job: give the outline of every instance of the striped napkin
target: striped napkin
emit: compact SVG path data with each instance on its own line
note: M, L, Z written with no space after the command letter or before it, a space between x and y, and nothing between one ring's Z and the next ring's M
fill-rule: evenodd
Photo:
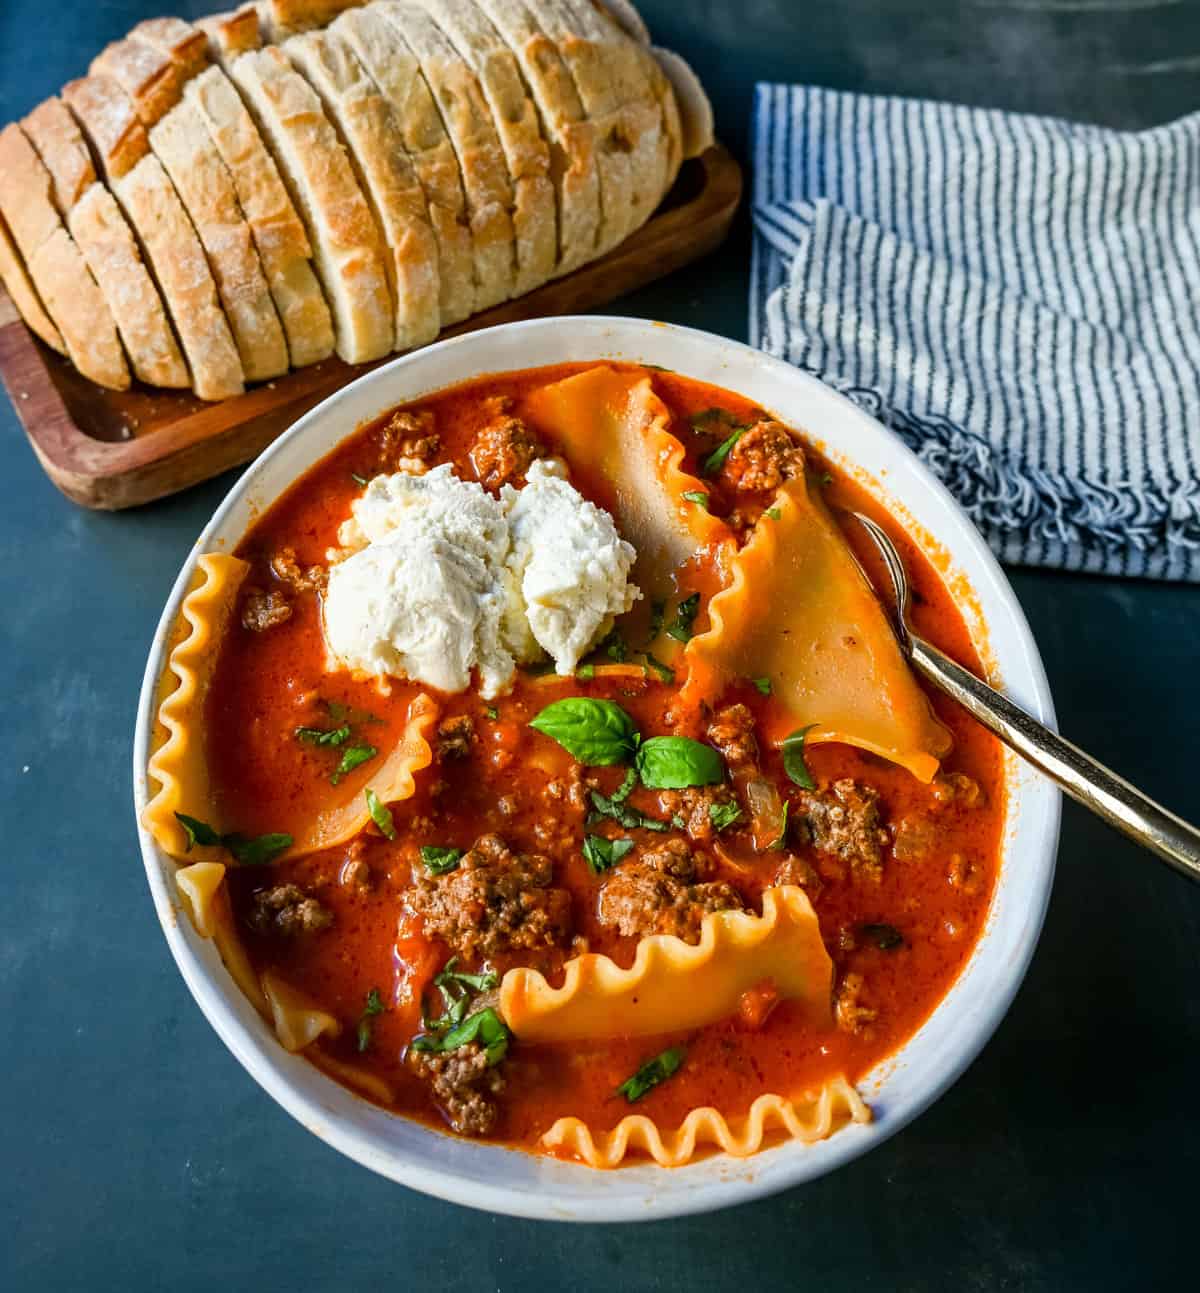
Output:
M1051 119L765 83L757 88L753 142L755 170L751 332L754 343L837 386L896 431L953 492L1003 561L1113 574L1200 581L1200 113L1146 133L1125 133Z

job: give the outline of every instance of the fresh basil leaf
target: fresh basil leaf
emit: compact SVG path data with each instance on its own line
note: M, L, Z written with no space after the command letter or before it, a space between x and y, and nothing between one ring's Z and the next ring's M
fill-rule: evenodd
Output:
M365 744L356 744L345 749L338 767L331 776L330 780L333 785L337 785L349 772L378 755L377 747Z
M732 801L728 803L712 803L709 807L710 820L716 832L721 832L738 821L742 814L740 806Z
M636 787L638 779L637 769L630 767L626 772L621 784L612 796L614 802L621 803L625 801Z
M748 428L740 427L730 434L705 460L701 469L701 475L707 478L716 474L724 464L733 448L744 434Z
M364 710L349 706L337 701L324 700L323 703L329 715L330 719L335 725L371 723L377 724L382 723L383 719Z
M430 873L435 876L440 876L456 869L464 852L462 848L427 846L422 846L420 850L422 861Z
M634 841L628 838L609 839L598 835L586 835L582 848L582 854L592 874L597 876L610 869L633 849Z
M784 769L793 783L807 790L815 790L815 783L807 767L804 755L806 736L818 724L811 724L792 733L784 740L781 749Z
M699 434L711 436L727 433L730 429L743 428L744 425L732 411L721 407L711 407L691 415L688 420L692 430Z
M381 802L373 789L369 787L365 789L365 797L371 818L386 838L396 840L396 832L392 812L386 805Z
M751 680L755 688L764 696L770 696L772 691L772 683L769 677L764 676Z
M671 824L676 830L685 830L687 824L685 819L681 814L677 813L672 815Z
M669 636L678 641L686 643L690 640L693 634L693 625L699 609L700 597L699 593L693 593L678 604L676 612L676 617L666 631Z
M713 784L724 781L724 768L721 757L713 747L684 737L674 736L661 736L646 740L637 751L636 768L643 784L652 789L676 789Z
M442 1036L423 1034L412 1040L411 1047L414 1051L444 1053L476 1041L483 1047L489 1066L496 1066L506 1055L511 1036L508 1027L493 1008L489 1007L471 1015Z
M658 832L667 832L670 828L670 824L647 816L615 796L608 798L596 790L591 790L590 797L594 810L589 816L586 824L591 825L605 818L611 818L626 829L645 829Z
M203 847L218 846L222 844L222 837L208 824L182 813L175 812L175 816L185 833L186 839L185 851L190 852L194 846L199 845Z
M498 709L489 705L485 710L486 717L490 720L498 720L500 716Z
M357 1049L359 1053L364 1053L370 1046L372 1038L372 1031L371 1018L382 1013L385 1009L380 992L375 988L371 988L367 994L364 1010L357 1026Z
M680 1045L664 1051L641 1066L636 1073L618 1087L615 1093L623 1096L631 1104L641 1099L651 1090L673 1075L681 1066L686 1056L686 1049Z
M351 728L346 726L330 729L300 726L293 731L296 739L302 742L318 746L325 746L338 747L351 736Z
M581 681L590 681L594 679L595 675L595 666L592 664L579 665L575 672L575 677Z
M860 926L860 933L865 937L871 940L880 950L891 951L904 945L904 939L901 933L892 925L885 923L870 923Z
M455 967L459 959L456 955L450 959L433 981L435 986L441 988L451 984L464 985L474 992L486 992L498 986L499 976L496 971L486 968L479 974L457 971Z
M248 866L265 865L293 844L293 836L285 833L269 833L250 839L234 834L223 836L222 842L240 864Z
M783 802L780 824L780 830L776 839L768 846L771 850L782 851L785 847L789 824L790 802L786 798Z
M647 665L657 674L661 681L670 684L674 682L675 672L671 667L658 659L647 651L644 655Z
M823 487L827 487L833 483L834 479L833 475L827 471L821 474L818 479L818 483Z
M628 646L619 630L614 628L600 644L599 650L603 650L608 657L618 663L624 663L628 657Z
M571 697L553 703L545 708L531 721L530 726L555 740L580 762L587 766L606 766L625 762L633 756L639 738L632 719L623 708L611 701L581 697Z
M765 515L769 517L772 520L778 522L782 516L782 510L778 507L770 507L765 510Z
M350 473L352 481L361 487L365 487L368 483L368 479L354 472Z
M654 600L651 609L652 613L648 636L646 641L648 645L656 639L662 628L665 616L666 602L661 600Z
M684 499L698 506L703 510L708 511L708 506L709 497L706 492L698 491L688 491L681 494Z

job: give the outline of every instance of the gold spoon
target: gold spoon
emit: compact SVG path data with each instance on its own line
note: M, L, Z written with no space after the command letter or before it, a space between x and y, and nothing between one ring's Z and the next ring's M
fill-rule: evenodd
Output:
M1070 796L1193 881L1200 881L1200 831L1146 796L1127 781L1042 724L914 632L910 622L911 596L907 574L899 552L883 529L867 515L851 512L877 547L892 582L896 606L894 624L901 647L918 672L957 701L995 735L1053 781Z

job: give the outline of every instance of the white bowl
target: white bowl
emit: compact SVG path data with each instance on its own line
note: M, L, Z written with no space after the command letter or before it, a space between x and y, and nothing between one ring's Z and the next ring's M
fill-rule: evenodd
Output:
M519 1216L566 1220L640 1220L701 1212L763 1196L826 1174L894 1134L944 1092L974 1058L1008 1009L1033 953L1051 888L1059 824L1059 796L1049 783L1009 756L1006 762L1008 809L1001 870L984 932L962 975L920 1031L861 1085L876 1114L870 1125L850 1126L814 1146L787 1142L744 1161L715 1156L678 1170L643 1165L606 1172L448 1136L370 1105L283 1049L226 972L212 944L198 937L180 910L172 878L176 866L138 826L148 880L167 941L191 992L223 1041L259 1083L309 1130L366 1167L411 1187L461 1204ZM395 405L478 375L565 362L611 358L656 364L744 394L817 442L829 458L867 484L967 593L970 627L993 680L1040 720L1053 723L1052 704L1042 664L1025 618L1004 575L972 525L945 490L894 435L844 397L796 369L739 343L690 329L632 319L583 316L510 324L452 339L397 359L354 382L305 415L252 465L219 507L174 584L151 647L140 699L134 750L134 802L139 817L148 795L146 775L157 681L164 667L168 636L200 553L233 548L262 509L358 426Z

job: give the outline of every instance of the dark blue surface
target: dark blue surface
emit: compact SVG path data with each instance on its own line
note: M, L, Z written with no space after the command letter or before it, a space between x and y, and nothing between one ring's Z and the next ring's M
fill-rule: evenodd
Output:
M1200 1057L1200 894L1068 806L1055 893L1035 963L1012 1011L978 1061L936 1107L874 1154L805 1189L713 1216L640 1227L570 1227L485 1216L427 1199L374 1177L324 1146L275 1106L226 1052L187 994L162 940L144 882L129 802L131 733L138 686L155 621L181 560L233 477L131 514L91 515L66 502L43 477L7 405L0 409L0 657L4 670L0 940L0 1291L283 1289L725 1289L733 1287L1047 1289L1186 1287L1195 1280L1191 1220L1200 1161L1192 1096ZM741 146L752 80L771 76L1051 112L1118 125L1153 124L1194 107L1200 82L1200 6L1190 0L986 0L958 5L907 0L669 4L643 4L657 38L689 55L714 92L722 135ZM1200 589L1015 572L1013 581L1046 659L1063 729L1172 806L1195 817L1200 723L1197 641ZM126 1L83 6L0 0L0 121L11 119L84 68L92 53L157 7ZM719 255L613 307L744 337L747 247L745 226Z

